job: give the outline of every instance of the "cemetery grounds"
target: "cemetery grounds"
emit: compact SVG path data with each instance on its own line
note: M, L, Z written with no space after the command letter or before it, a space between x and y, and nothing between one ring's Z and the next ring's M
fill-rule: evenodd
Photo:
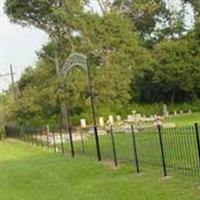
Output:
M200 200L200 191L198 187L200 181L194 182L194 177L185 175L178 174L167 178L163 178L162 169L152 165L152 169L142 164L141 173L137 174L133 163L122 163L116 168L113 163L111 158L112 152L105 150L110 147L106 136L101 136L100 141L105 147L102 155L110 159L97 163L95 156L95 151L92 139L88 141L85 147L85 151L89 151L86 156L77 153L83 150L80 142L75 142L76 157L73 160L68 152L69 145L64 143L64 154L61 153L61 147L58 145L58 152L55 154L53 148L41 147L37 145L33 145L11 139L0 142L0 199L5 200L60 200L64 199L75 200L130 200L182 200ZM188 121L199 122L199 113L188 116ZM185 116L180 118L170 119L176 123L185 124L187 120ZM129 153L119 150L118 155L123 160L125 154L127 159L132 157ZM142 140L147 148L151 148L152 144L148 144L148 140ZM120 134L116 142L122 143ZM148 157L148 154L142 154L144 156ZM127 141L127 137L123 138Z

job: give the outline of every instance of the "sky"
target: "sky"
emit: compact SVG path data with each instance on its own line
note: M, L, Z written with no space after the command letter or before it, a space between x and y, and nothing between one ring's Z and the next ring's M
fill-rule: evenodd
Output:
M15 80L19 79L21 74L27 66L34 66L37 60L37 57L35 52L40 50L43 45L48 42L48 36L43 32L34 28L29 27L22 27L22 26L10 23L9 18L4 14L3 8L5 0L0 0L0 74L9 73L9 67L11 63L15 73ZM11 83L11 77L6 77L4 78L0 78L0 92L7 89L9 84ZM188 7L188 15L184 18L189 27L193 24L192 9L190 5ZM165 0L168 1L173 2L173 9L178 9L180 0ZM95 10L100 11L97 5L93 4Z
M32 28L25 28L19 25L12 24L4 13L3 8L5 0L0 0L0 74L9 73L9 67L12 63L15 74L15 80L19 79L21 74L27 66L33 65L36 63L37 57L35 52L41 49L42 45L46 43L48 39L47 35L43 32L39 30ZM11 78L9 76L4 78L0 78L0 91L5 90L11 82Z

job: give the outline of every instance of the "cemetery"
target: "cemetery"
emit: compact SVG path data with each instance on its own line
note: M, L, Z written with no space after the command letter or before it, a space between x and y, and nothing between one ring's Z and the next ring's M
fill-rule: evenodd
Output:
M188 112L178 111L180 112L175 111L172 113L170 115L165 106L162 107L166 110L162 110L164 114L159 116L155 114L148 117L139 113L135 110L132 111L132 115L128 115L126 119L121 119L123 118L119 115L116 116L110 115L105 120L103 117L99 117L98 126L99 124L98 134L101 135L106 135L108 130L111 125L116 132L122 132L126 133L131 131L131 127L129 126L133 125L135 129L135 132L149 128L151 128L155 127L159 124L160 125L164 128L174 128L178 126L178 125L170 119L173 117L177 118L191 116L193 111L189 110ZM82 139L81 134L80 136L81 128L84 133L84 136L82 137L86 138L92 135L93 134L93 130L90 125L87 125L87 121L83 118L84 119L80 119L80 126L73 130L73 141L81 141ZM36 140L46 142L47 140L49 144L53 145L54 140L56 144L60 144L61 143L59 131L55 132L54 135L54 139L52 135L52 133L49 129L49 125L47 125L47 134L45 134L37 136L33 136ZM66 130L62 130L62 138L63 142L69 142L70 140L69 135L64 131ZM197 117L197 123L200 119L200 116L199 119Z
M0 135L0 200L200 200L200 11L200 0L27 0L2 0L0 4L0 27L1 31L0 40Z

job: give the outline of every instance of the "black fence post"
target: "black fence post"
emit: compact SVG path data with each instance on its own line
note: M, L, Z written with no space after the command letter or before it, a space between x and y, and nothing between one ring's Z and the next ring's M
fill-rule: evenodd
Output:
M62 152L64 155L64 147L63 142L62 129L60 127L60 136L61 146Z
M5 136L4 134L4 139L6 139L8 135L8 127L9 126L5 125L4 130Z
M119 166L118 165L117 157L116 150L115 142L114 137L113 131L113 127L111 125L110 130L112 145L113 155L115 167Z
M52 132L53 141L54 149L55 154L57 151L56 152L56 147L55 134L55 129L53 127Z
M72 132L72 128L70 124L69 126L69 121L70 121L68 118L68 130L70 143L71 153L72 158L76 157L75 156L75 153L73 139Z
M39 130L40 136L40 140L41 146L43 149L43 137L42 130L43 129Z
M47 127L45 127L46 139L46 145L49 150L49 144L48 135L48 131Z
M19 135L19 140L22 142L24 142L24 133L21 132ZM26 133L26 130L25 131ZM14 137L15 137L15 136L14 135Z
M23 133L22 129L20 129L19 134L17 139L20 140L21 140L21 135L23 135Z
M167 176L167 172L166 163L164 151L163 142L162 136L161 127L159 124L157 127L158 128L159 138L160 145L161 155L163 167L164 176L166 177Z
M36 145L39 146L40 146L39 134L38 133L35 129L36 128L32 128L31 130L34 134L35 135Z
M139 160L138 161L137 147L136 142L135 133L133 125L131 125L131 129L132 139L133 144L134 156L136 168L137 173L140 173Z
M95 98L92 86L92 78L90 68L90 63L88 61L89 61L86 57L87 61L87 66L88 79L88 83L90 96L91 106L93 121L94 134L95 138L96 148L97 157L98 161L101 161L101 153L99 139L98 131L97 127L96 116L95 99Z
M34 144L33 137L33 133L31 132L30 131L31 141L32 146ZM26 132L26 129L25 130Z
M81 141L82 149L82 153L85 154L85 147L83 133L81 128L80 130Z
M16 134L17 140L19 136L20 135L24 135L24 142L29 142L29 137L28 139L27 131L24 131L22 127L23 126L19 127L17 132Z
M195 123L195 131L196 135L197 147L198 154L199 164L199 168L200 166L200 141L199 128L197 123ZM200 171L199 170L199 172L200 172Z
M30 134L32 133L28 132L27 135L27 142L30 143L31 143L31 135ZM22 126L21 128L22 132L24 132L24 128Z
M25 142L25 132L23 132L22 135L22 142ZM26 129L26 131L27 131L27 130ZM15 137L16 137L16 136L15 135Z

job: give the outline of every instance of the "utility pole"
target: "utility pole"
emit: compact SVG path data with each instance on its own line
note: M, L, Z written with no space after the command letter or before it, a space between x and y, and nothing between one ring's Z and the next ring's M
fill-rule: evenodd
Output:
M12 84L13 94L15 102L17 100L17 96L15 86L14 76L13 69L12 65L10 65L10 72Z
M14 101L18 100L17 99L17 95L15 85L14 74L12 65L10 65L10 73L2 74L0 74L0 78L8 76L12 77L11 78L12 86Z

